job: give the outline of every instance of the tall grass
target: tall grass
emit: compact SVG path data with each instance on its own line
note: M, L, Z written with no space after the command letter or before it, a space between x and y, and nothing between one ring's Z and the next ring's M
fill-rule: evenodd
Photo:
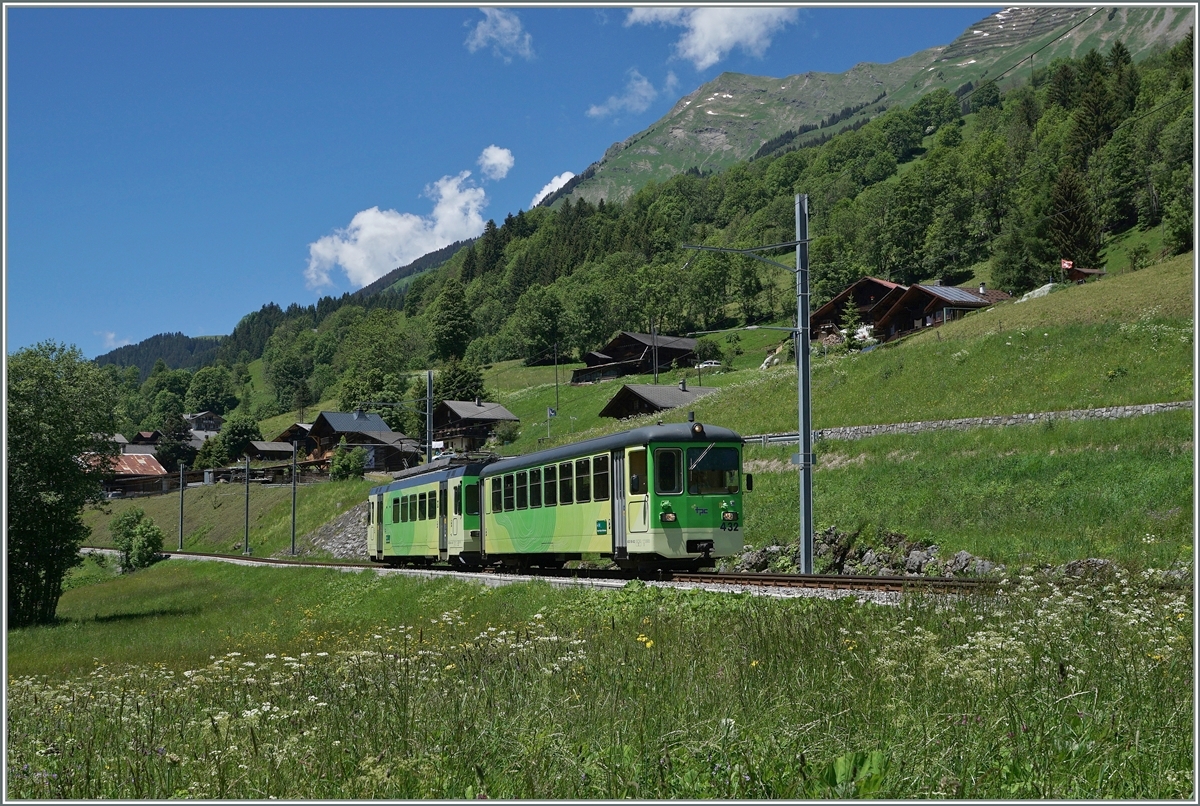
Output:
M213 586L168 594L184 614L100 622L78 621L10 634L7 765L10 798L476 798L787 798L875 796L890 798L1185 798L1193 795L1191 599L1148 578L1117 576L1105 583L1085 584L1021 578L994 598L905 598L898 608L814 599L777 600L631 586L622 591L555 590L539 583L494 590L459 584L284 569L202 569L190 562L186 573ZM203 633L195 648L209 654L183 664L141 655L148 635L173 636L239 606L244 614L242 635ZM53 634L66 633L95 658L68 675L27 676L31 654L55 655ZM122 598L129 615L166 604L147 591ZM292 589L276 608L251 609L283 587ZM133 575L176 577L181 572L157 568ZM336 589L351 599L325 598Z
M1191 558L1194 489L1192 412L1182 411L1111 421L1055 421L1033 425L875 437L861 440L818 442L813 487L815 524L819 529L834 525L870 543L879 530L898 531L913 538L938 544L944 554L964 550L1002 563L1059 563L1094 556L1118 559L1131 567L1164 567L1175 560ZM750 448L746 454L756 472L754 491L746 494L745 538L750 545L794 542L798 531L798 473L787 461L788 448Z

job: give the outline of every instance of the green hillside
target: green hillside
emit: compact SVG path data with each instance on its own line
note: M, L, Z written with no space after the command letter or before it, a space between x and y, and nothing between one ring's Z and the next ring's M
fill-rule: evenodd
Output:
M879 114L883 107L908 106L926 93L939 88L961 93L1000 76L1003 90L1028 79L1034 67L1043 67L1060 57L1079 58L1091 48L1104 52L1120 39L1136 60L1182 39L1195 20L1192 8L1011 8L980 20L949 45L930 49L887 64L862 63L841 74L811 72L779 78L724 73L681 99L666 116L646 129L609 148L602 159L588 168L583 179L568 193L572 199L623 201L652 180L661 182L687 170L719 170L751 157L765 142L801 127L815 127L834 113L861 107L861 111L838 120L836 125L804 133L795 142L808 143Z
M1192 397L1192 358L1194 351L1192 311L1193 253L1188 253L1143 270L1076 286L1066 286L1045 297L1018 304L1013 300L867 353L816 355L812 363L813 424L817 428L1185 400ZM797 392L794 365L759 371L757 367L779 332L761 330L741 333L746 352L734 370L709 376L703 381L722 390L695 402L696 418L746 433L795 432ZM619 381L574 387L560 386L560 415L545 446L567 441L564 413L577 417L573 436L595 436L654 421L681 422L688 413L679 409L626 422L602 420L596 415L619 388ZM523 419L521 437L505 451L524 452L534 449L545 435L545 407L554 405L554 384L543 384L500 395L499 401ZM659 382L674 384L685 376L694 387L697 371L664 373ZM651 383L650 377L622 379L630 383Z

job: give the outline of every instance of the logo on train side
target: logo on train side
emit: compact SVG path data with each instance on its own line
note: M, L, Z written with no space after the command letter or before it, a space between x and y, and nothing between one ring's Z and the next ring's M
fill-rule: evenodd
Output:
M598 520L596 524L597 535L603 535L607 534L607 520Z

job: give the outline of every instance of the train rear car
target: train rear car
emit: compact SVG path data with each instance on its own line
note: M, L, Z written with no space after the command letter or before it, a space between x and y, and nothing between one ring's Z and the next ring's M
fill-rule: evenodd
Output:
M470 464L435 468L415 468L388 484L370 490L367 541L368 556L378 562L425 564L449 560L460 563L480 555L480 522L477 478L481 465Z

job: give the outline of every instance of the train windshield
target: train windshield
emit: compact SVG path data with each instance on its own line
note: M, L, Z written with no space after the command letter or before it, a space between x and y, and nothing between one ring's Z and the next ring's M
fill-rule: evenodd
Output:
M736 448L718 448L710 445L706 448L689 448L687 452L688 484L688 492L693 495L720 494L736 494L740 488L739 455Z

